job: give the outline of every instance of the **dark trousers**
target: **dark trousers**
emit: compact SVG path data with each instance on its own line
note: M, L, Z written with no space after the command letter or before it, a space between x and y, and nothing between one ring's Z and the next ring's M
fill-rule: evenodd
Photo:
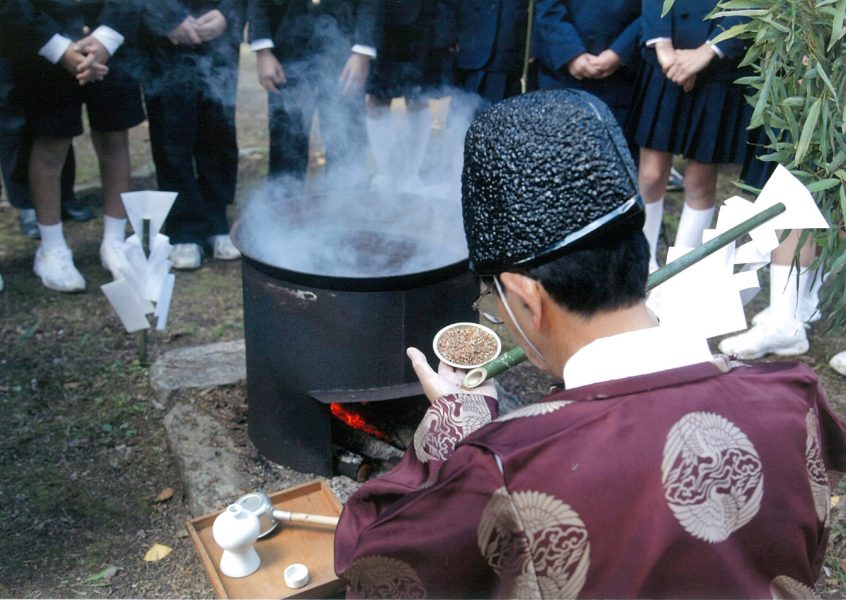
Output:
M344 63L336 60L329 64L297 63L289 69L286 64L287 83L281 88L281 94L268 94L270 149L268 176L289 176L302 180L306 174L308 163L309 136L312 119L316 110L318 115L319 129L327 155L327 168L333 171L355 173L363 173L367 155L367 141L364 123L364 95L340 96L337 78Z
M226 206L234 201L238 164L238 153L235 124L235 110L238 69L238 48L227 44L213 44L200 49L158 48L151 51L151 74L144 86L150 133L151 146L160 191L177 191L178 195L165 224L164 233L170 237L172 243L192 243L204 245L209 236L229 233L229 226L226 217Z
M26 130L24 111L14 100L14 81L12 63L0 57L0 169L7 196L11 205L19 209L32 208L31 197L28 182L28 159L32 144L32 137ZM75 157L72 145L62 171L61 184L62 202L70 202L74 201Z

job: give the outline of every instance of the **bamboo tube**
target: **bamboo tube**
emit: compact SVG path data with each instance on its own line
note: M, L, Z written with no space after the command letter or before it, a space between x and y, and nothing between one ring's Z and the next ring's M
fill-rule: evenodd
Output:
M279 509L272 509L272 517L277 521L286 521L336 526L340 518L336 517L293 512Z
M652 273L647 280L646 288L647 292L665 282L672 277L729 244L785 211L786 207L781 203L777 203L722 233L683 256ZM504 353L497 358L468 372L463 381L463 387L467 389L474 389L489 379L524 361L527 357L522 348L518 346Z
M139 350L139 361L140 365L145 366L149 365L148 354L148 329L143 329L140 331ZM145 259L149 257L150 250L149 245L150 219L145 218L142 222L141 243L142 248Z

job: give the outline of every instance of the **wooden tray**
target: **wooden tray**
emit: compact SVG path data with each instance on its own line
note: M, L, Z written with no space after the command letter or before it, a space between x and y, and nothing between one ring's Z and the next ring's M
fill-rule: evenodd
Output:
M254 546L261 559L261 566L256 572L244 578L231 578L222 574L218 568L222 551L212 537L212 525L222 510L189 521L186 526L218 598L294 598L325 597L343 591L344 585L334 573L334 527L286 522L279 522L274 531L257 541ZM269 495L274 507L290 511L333 516L340 515L342 507L336 496L323 480L316 480ZM294 591L286 586L283 575L284 569L292 563L304 563L310 571L310 584Z

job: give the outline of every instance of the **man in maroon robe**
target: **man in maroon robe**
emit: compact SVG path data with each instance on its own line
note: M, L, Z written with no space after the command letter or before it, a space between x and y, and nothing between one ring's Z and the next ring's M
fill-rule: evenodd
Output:
M532 93L505 101L478 118L467 134L463 183L464 219L472 267L495 293L500 315L535 365L563 380L563 387L546 398L500 417L493 385L470 391L459 388L464 373L441 364L436 374L416 349L407 352L432 404L417 431L414 447L391 473L366 484L348 501L335 537L335 567L353 597L619 598L636 597L808 597L822 565L829 526L829 475L846 469L846 432L843 421L832 412L811 368L795 363L742 364L711 355L705 340L657 326L643 303L649 251L641 231L642 209L626 145L607 107L582 91Z

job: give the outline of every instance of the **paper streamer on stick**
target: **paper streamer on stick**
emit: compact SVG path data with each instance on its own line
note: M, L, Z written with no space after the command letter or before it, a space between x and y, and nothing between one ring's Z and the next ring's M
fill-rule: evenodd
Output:
M159 232L176 198L177 193L150 191L129 192L121 195L131 225L135 233L125 240L123 251L123 262L120 269L121 278L101 287L128 333L151 328L147 315L152 314L157 320L156 330L165 329L176 276L169 273L172 264L168 259L173 247L166 236ZM149 223L148 249L150 254L145 253L141 238L143 234L145 221Z

